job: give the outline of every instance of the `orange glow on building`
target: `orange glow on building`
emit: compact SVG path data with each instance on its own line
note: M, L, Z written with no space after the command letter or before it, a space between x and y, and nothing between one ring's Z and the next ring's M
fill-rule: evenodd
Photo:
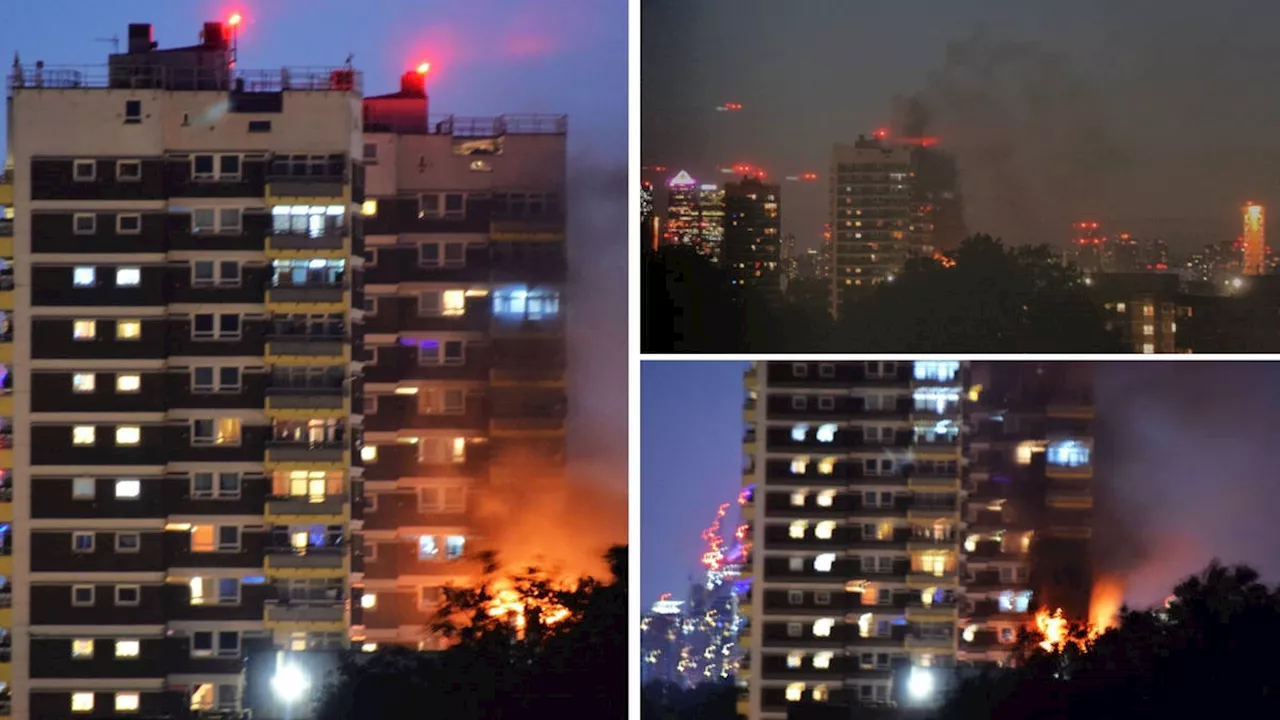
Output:
M1120 612L1123 602L1124 588L1119 578L1112 576L1103 576L1095 579L1091 594L1089 612L1089 634L1091 638L1095 637L1118 625Z
M1242 235L1244 260L1243 275L1260 275L1265 272L1266 254L1265 229L1265 212L1263 206L1252 202L1247 202L1242 209L1243 231Z

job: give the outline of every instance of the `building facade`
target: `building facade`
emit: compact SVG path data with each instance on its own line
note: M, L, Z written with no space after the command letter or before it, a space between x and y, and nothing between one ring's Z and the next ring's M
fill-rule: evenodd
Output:
M1068 364L869 362L756 362L746 376L744 479L751 499L742 507L753 549L744 571L750 589L740 603L745 622L739 712L750 718L782 718L795 703L919 706L938 702L961 665L1007 661L1019 628L1031 624L1033 611L1047 603L1076 619L1088 617L1089 567L1075 561L1086 557L1091 503L1091 389L1087 372Z
M361 209L366 233L366 289L362 306L364 365L363 521L360 531L363 565L352 629L353 639L368 646L392 644L431 649L436 641L427 630L445 584L467 581L479 569L468 557L487 521L495 524L515 508L493 507L511 486L558 481L563 477L567 407L564 290L567 270L565 204L567 119L562 116L505 116L493 118L429 118L423 75L406 73L399 92L365 99L363 153L368 189Z
M734 285L781 293L784 286L783 246L781 232L781 189L779 185L765 183L757 177L743 177L739 182L726 183L724 190L724 235L721 259Z
M10 145L12 153L14 291L5 293L11 315L0 351L11 375L3 401L7 438L0 460L13 483L2 570L14 590L3 620L12 640L11 661L4 663L15 718L179 714L192 710L237 712L244 706L246 658L265 653L341 648L347 643L354 485L360 474L351 464L360 440L360 385L356 363L362 262L359 75L351 69L257 72L234 69L228 27L206 22L198 46L158 51L149 25L130 25L127 50L90 71L15 65L10 82Z

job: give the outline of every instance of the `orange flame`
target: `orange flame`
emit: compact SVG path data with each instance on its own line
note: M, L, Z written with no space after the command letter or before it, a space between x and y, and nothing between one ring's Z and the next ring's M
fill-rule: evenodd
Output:
M1119 578L1112 576L1103 576L1095 579L1091 594L1089 612L1089 633L1091 638L1095 637L1118 625L1118 615L1123 602L1124 588Z
M539 623L545 627L551 627L569 618L571 614L569 610L549 600L522 596L515 588L509 586L509 581L499 581L494 597L488 609L489 616L496 618L507 618L516 630L517 636L523 639L528 621L527 616L530 611L536 608L539 612Z
M1069 623L1063 616L1062 609L1058 608L1053 613L1049 613L1047 609L1038 610L1035 616L1036 627L1045 639L1040 643L1040 647L1049 652L1062 649L1068 640Z

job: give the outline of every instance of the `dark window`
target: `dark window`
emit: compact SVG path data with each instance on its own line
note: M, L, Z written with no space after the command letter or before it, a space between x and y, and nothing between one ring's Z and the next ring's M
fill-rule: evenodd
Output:
M239 261L220 261L220 278L223 284L237 284L240 278Z
M257 121L249 121L248 126L248 131L251 133L262 133L271 131L271 121L263 120L259 120Z
M125 108L125 123L130 124L136 124L141 122L142 118L141 100L127 100Z
M213 648L213 633L210 631L198 631L192 634L192 650L199 652L211 652Z
M239 333L240 329L240 316L235 314L222 314L219 319L219 330L221 335L235 335Z
M193 177L212 177L214 173L214 155L196 155L193 159Z
M376 162L378 155L378 147L376 143L365 143L363 147L363 157L366 162Z
M238 177L240 173L240 157L237 155L221 155L220 162L219 174L224 177Z
M141 175L141 167L139 161L120 161L117 165L117 180L122 181L136 181L140 179Z
M445 212L448 214L459 214L464 212L464 195L455 193L450 193L445 195Z
M73 176L76 181L91 181L95 179L96 175L96 165L95 161L89 160L78 160L74 162L73 171Z
M197 336L212 336L214 328L214 315L210 313L206 314L198 314L194 316L194 331Z

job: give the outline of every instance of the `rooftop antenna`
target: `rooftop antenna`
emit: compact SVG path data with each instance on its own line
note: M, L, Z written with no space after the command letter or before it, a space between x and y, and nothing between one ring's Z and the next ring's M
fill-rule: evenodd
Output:
M352 69L353 65L354 53L349 53L346 57L344 64L344 68L348 69Z
M119 39L118 35L114 35L108 38L95 38L94 42L110 42L113 47L113 54L119 54Z

